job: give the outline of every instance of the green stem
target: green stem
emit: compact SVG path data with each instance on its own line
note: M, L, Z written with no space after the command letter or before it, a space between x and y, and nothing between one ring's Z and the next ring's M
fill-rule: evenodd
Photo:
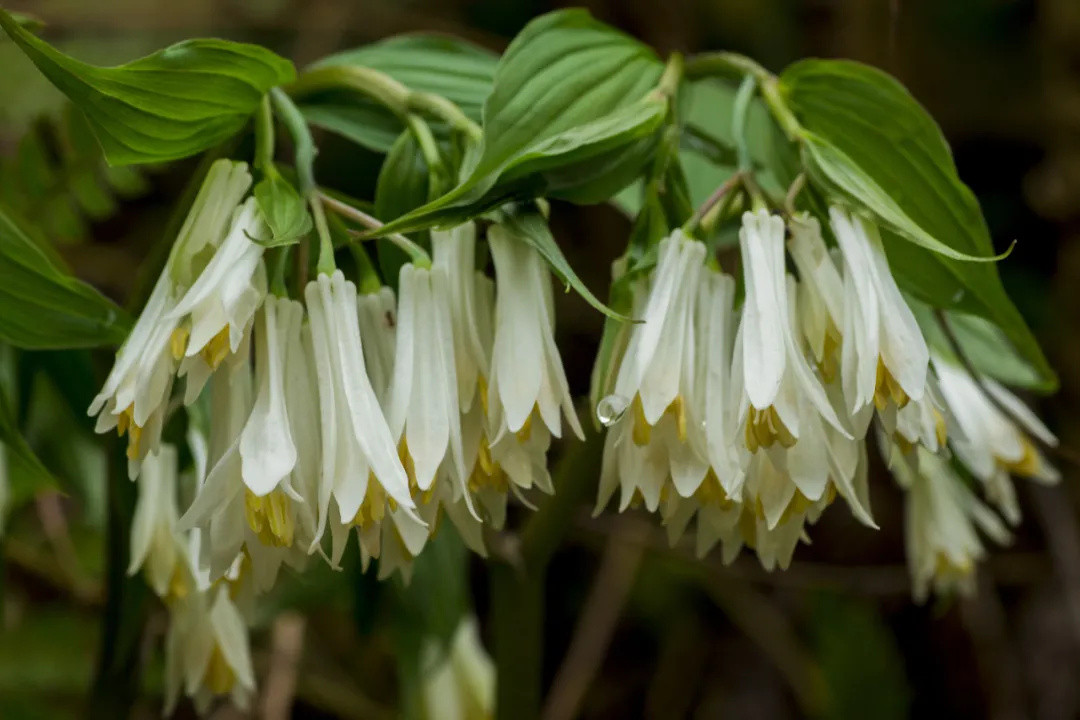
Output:
M653 93L668 99L676 98L679 86L684 76L684 59L681 53L673 52L669 59Z
M274 136L273 117L269 95L264 95L255 118L255 139L256 145L254 163L256 168L262 171L265 175L272 176L279 175L273 162L275 140Z
M270 288L271 292L278 297L288 297L288 292L286 282L286 276L289 262L291 247L285 246L286 247L277 248L273 262L272 278Z
M498 670L496 720L531 720L538 716L542 692L542 663L544 647L544 592L547 566L581 507L597 489L594 480L600 472L602 436L587 426L585 442L570 446L553 471L555 491L530 518L521 533L519 551L513 562L495 560L489 564L491 596L494 659Z
M732 129L736 144L739 171L743 173L752 172L752 162L746 130L750 104L757 86L757 80L753 75L747 74L744 78L736 94L733 106Z
M317 150L309 128L305 120L297 107L287 95L279 88L274 88L271 92L272 101L280 119L285 125L293 138L295 146L295 161L299 186L302 195L308 196L316 187L314 176L314 161L317 154Z
M407 117L411 111L424 112L442 120L474 141L479 141L483 131L454 104L445 98L430 93L414 92L390 76L370 68L351 65L347 66L326 66L305 72L286 89L291 96L301 96L325 90L344 88L360 93L386 108L407 125Z
M435 139L428 124L418 115L414 113L408 113L406 117L406 124L422 153L432 181L431 186L432 199L442 194L443 187L449 175L447 171Z
M333 242L320 195L315 189L306 194L313 215L319 242L319 254L316 269L318 275L332 275L336 269Z
M85 716L92 720L130 717L138 692L141 666L140 649L147 609L148 591L141 577L127 577L126 571L129 561L130 526L136 499L136 485L127 477L127 460L123 444L115 437L109 444L109 473L107 491L108 503L106 537L106 607L103 615L96 671Z
M318 197L325 206L339 215L371 229L377 230L384 225L381 221L366 213L324 193L318 193ZM389 240L406 252L410 257L411 262L418 267L431 267L431 259L427 252L420 246L405 236L399 233L392 233L385 236Z
M359 282L358 289L361 294L369 294L379 291L383 284L371 259L360 243L350 242L348 246L357 267Z
M718 52L699 55L689 59L686 64L686 76L691 79L698 79L717 76L730 79L750 75L754 77L761 89L763 97L772 114L790 140L795 140L802 136L804 131L797 119L785 103L781 93L778 78L752 59L736 53L728 52Z

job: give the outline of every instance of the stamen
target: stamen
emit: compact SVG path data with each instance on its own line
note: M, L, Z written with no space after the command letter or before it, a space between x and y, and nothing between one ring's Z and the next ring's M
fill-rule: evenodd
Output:
M173 359L179 362L184 356L186 351L190 333L186 326L181 326L174 329L170 337L170 349Z
M203 684L215 695L224 695L230 693L235 683L235 675L225 658L219 646L215 644L206 668L203 680Z
M262 497L257 496L249 490L245 489L245 514L249 526L262 544L273 547L289 547L293 543L295 527L293 516L291 512L291 500L282 490L276 489Z
M1033 444L1026 437L1022 441L1022 455L1018 460L1012 461L1007 461L1000 458L996 458L1000 465L1012 474L1028 478L1035 477L1039 474L1040 466L1039 454Z
M213 370L217 369L230 352L229 335L229 329L227 325L219 331L204 347L200 352L206 364Z
M384 519L387 505L387 494L372 472L369 471L367 488L363 499L352 521L352 525L364 529L372 525L380 523Z
M645 446L650 442L651 436L651 427L645 417L643 406L639 395L635 395L632 405L633 420L632 437L633 442L639 446Z

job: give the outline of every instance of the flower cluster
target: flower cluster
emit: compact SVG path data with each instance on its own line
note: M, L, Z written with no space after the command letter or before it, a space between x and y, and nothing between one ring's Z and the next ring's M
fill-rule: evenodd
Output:
M263 242L269 232L248 192L252 178L243 164L220 160L211 170L152 295L89 412L98 416L98 429L127 433L130 474L142 487L131 572L143 566L152 585L173 611L169 650L188 660L196 651L172 646L192 642L189 630L197 624L225 633L207 661L182 666L185 687L192 696L249 693L252 685L242 627L226 589L241 586L256 594L272 588L283 563L299 570L315 554L337 568L354 530L364 565L377 558L380 578L398 571L405 577L445 512L471 550L485 555L483 524L500 528L505 521L508 496L534 488L551 493L546 457L551 440L568 428L582 436L555 341L550 272L536 250L499 224L487 230L496 281L476 269L476 228L471 224L432 233L433 262L402 266L397 295L387 286L365 294L339 270L318 275L294 298L267 289ZM161 440L170 413L182 403L188 407L190 448L196 464L194 497L182 513L176 511L175 450ZM172 402L175 379L185 379L184 391Z
M862 524L876 528L870 506L865 439L873 423L885 457L909 499L907 533L916 597L924 597L931 582L940 591L970 588L972 564L983 552L977 529L1000 543L1009 539L1005 525L966 485L951 462L952 454L984 487L986 496L1012 524L1019 519L1010 473L1052 482L1058 475L1039 453L1030 437L1052 445L1057 440L1013 394L989 380L984 388L964 370L931 353L913 313L891 273L878 229L867 218L833 207L828 220L837 247L827 247L819 221L802 213L785 220L764 210L744 213L739 237L744 301L735 309L737 279L720 270L704 244L677 231L659 243L655 270L633 282L635 324L618 365L612 393L599 402L596 415L608 426L597 512L619 491L619 510L639 505L660 515L674 543L696 518L696 547L702 555L719 543L727 561L745 547L753 548L765 567L786 567L806 530L839 495ZM797 275L788 271L789 256Z

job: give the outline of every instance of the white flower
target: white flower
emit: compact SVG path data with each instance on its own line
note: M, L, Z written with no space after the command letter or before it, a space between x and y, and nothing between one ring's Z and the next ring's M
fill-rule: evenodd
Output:
M634 326L620 365L612 394L602 400L597 410L601 419L618 418L609 429L605 444L597 512L606 504L617 482L622 488L620 510L639 498L651 512L657 509L669 477L679 495L689 497L699 488L709 469L709 451L705 427L707 378L703 372L703 353L714 329L709 327L713 320L723 323L724 318L712 316L713 292L724 294L731 278L709 272L708 280L701 282L706 251L704 244L688 238L679 231L659 243L657 267L647 289L640 287L635 292L635 311L644 321ZM714 420L723 420L724 407L713 411ZM714 382L714 401L725 391ZM713 451L721 454L718 437Z
M394 370L387 419L411 480L420 492L432 487L438 469L445 458L449 458L460 482L464 483L465 472L461 439L461 425L446 272L437 266L427 270L407 263L401 268L399 280L399 308Z
M303 307L299 302L271 296L264 303L254 335L256 342L256 385L253 404L235 395L249 393L246 367L230 367L222 376L229 390L223 390L215 375L211 395L227 394L221 418L213 417L234 431L239 416L244 416L242 429L215 463L183 520L184 527L200 526L208 533L205 537L212 577L219 577L244 545L251 560L257 590L271 586L283 559L301 566L308 546L315 542L316 529L318 424L314 385L307 357L312 350L303 330Z
M186 335L173 311L182 294L203 272L208 255L213 257L238 204L252 183L246 164L220 159L212 165L170 253L169 259L131 333L119 350L113 367L101 391L95 398L88 411L91 416L98 415L96 431L103 432L116 427L120 433L128 432L129 475L134 479L146 454L157 447L177 365L184 355Z
M180 591L187 571L182 564L181 540L177 532L177 449L171 445L162 443L157 450L148 454L138 481L139 494L132 521L130 544L130 562L127 573L132 575L145 565L148 583L157 595L163 598Z
M482 645L476 618L469 616L461 621L448 647L435 637L425 640L421 652L422 700L426 720L489 720L494 714L496 673L494 664Z
M853 415L866 418L858 426L865 428L872 405L883 411L889 407L902 408L910 401L920 401L925 391L929 354L925 340L910 308L902 296L890 271L878 230L872 223L834 207L830 209L830 221L845 262L842 373L844 393Z
M166 668L165 673L166 693L165 716L172 713L181 689L192 698L198 711L203 714L208 710L213 698L227 695L238 708L247 709L255 690L255 681L250 654L247 629L243 619L230 598L228 584L223 584L207 592L192 593L171 609L169 630L166 639Z
M173 339L177 347L185 347L179 374L188 378L184 401L189 404L195 400L209 376L229 353L235 353L266 293L266 274L262 259L264 248L253 239L268 238L269 230L261 218L256 200L249 197L237 211L229 231L198 278L166 316L166 320L177 323L181 333Z
M449 231L432 231L431 238L435 268L440 268L445 272L447 281L447 301L451 321L458 396L458 400L462 413L467 413L471 408L479 387L486 383L488 372L488 360L479 325L477 301L477 272L475 268L475 226L472 222L457 226Z
M820 381L808 364L795 337L794 315L795 285L785 273L784 242L784 225L781 219L763 211L744 213L739 237L746 289L746 298L736 344L735 383L741 383L745 397L740 415L745 418L745 444L750 451L769 450L777 443L785 449L794 446L803 434L801 417L810 413L817 414L844 436L850 436L834 410Z
M171 391L177 364L169 343L176 324L165 317L171 306L172 286L164 273L159 279L141 315L117 354L115 363L102 389L89 407L88 414L98 416L95 431L104 432L115 427L120 434L128 433L129 476L137 477L142 461L159 443L168 399Z
M818 220L802 212L789 220L791 236L787 245L799 273L798 298L798 323L811 353L826 383L831 383L838 373L843 317L843 279L822 237Z
M331 497L337 502L340 524L359 526L362 536L368 526L375 528L381 523L391 498L399 507L391 516L417 522L407 474L397 453L395 439L384 417L366 371L357 315L357 297L355 285L347 281L339 270L331 276L322 275L308 284L305 293L310 319L319 400L321 441L321 468L319 484L319 537L327 523Z
M964 369L940 358L934 358L934 369L939 379L941 390L959 430L951 438L950 445L962 462L984 485L988 498L999 508L1010 523L1019 523L1020 513L1010 474L1046 482L1057 482L1061 474L1050 465L1031 439L1033 437L1053 448L1058 440L1024 403L998 383L988 378L982 378L982 386ZM1006 416L990 398L1007 407L1013 417Z
M495 225L487 231L496 273L497 305L488 399L493 413L497 404L507 430L527 436L535 414L555 437L561 437L560 407L574 433L580 438L584 437L573 404L559 354L553 338L554 317L550 272L538 252L503 226Z
M387 407L389 390L393 372L397 322L396 300L393 290L383 285L377 292L358 295L358 318L366 368L372 386L385 412Z
M898 451L893 452L890 467L899 483L906 491L905 540L915 599L920 602L926 599L930 586L939 594L957 592L968 594L973 593L975 564L985 556L986 551L979 535L979 530L999 544L1007 544L1010 540L1009 533L1000 518L982 504L943 458L918 446L914 457L909 457ZM882 447L889 447L887 439L881 438Z

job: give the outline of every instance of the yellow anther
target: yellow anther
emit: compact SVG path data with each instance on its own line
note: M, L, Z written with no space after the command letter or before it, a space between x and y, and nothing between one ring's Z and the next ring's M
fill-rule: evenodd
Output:
M875 381L874 403L879 411L884 411L890 401L899 409L905 407L910 399L906 393L885 365L881 357L879 355Z
M524 443L528 441L531 435L531 429L534 415L537 411L535 408L526 418L520 429L516 432L516 436L519 442Z
M675 419L677 430L677 434L680 442L687 443L687 420L684 403L681 395L678 395L666 409L665 413L672 415Z
M274 547L289 547L293 544L295 526L291 508L291 500L282 490L276 489L261 497L257 496L249 490L245 489L245 511L247 522L262 544Z
M490 448L486 437L482 435L479 442L478 458L468 479L468 485L471 492L476 492L483 488L488 487L504 493L508 491L508 478L501 466L491 455Z
M711 506L726 510L731 508L735 504L726 493L714 471L710 468L694 496L698 503L703 506Z
M488 415L488 386L486 380L483 376L478 376L477 383L477 390L481 407L485 416Z
M839 353L841 342L840 334L830 320L824 340L821 360L817 365L826 384L832 383L836 378L839 368Z
M203 348L200 353L204 361L212 370L216 370L225 358L230 353L229 333L229 329L227 325L213 337Z
M224 695L230 693L235 683L235 675L231 667L226 660L219 646L215 644L206 668L203 680L204 685L215 695Z
M190 335L189 329L185 326L181 326L174 329L170 337L170 349L173 359L179 361L184 357Z
M644 446L648 444L651 438L651 425L647 422L644 411L642 402L639 395L636 395L632 404L633 422L632 434L631 434L633 442L639 446Z
M778 441L785 448L790 448L796 443L797 439L784 424L775 408L771 406L763 410L758 410L752 407L749 410L745 433L745 439L747 447L751 452L756 452L760 447L768 448Z
M946 421L942 413L935 408L930 408L934 419L934 426L936 438L939 446L943 447L946 445L948 437Z
M415 493L419 492L419 487L416 474L415 463L408 448L406 437L403 434L398 450L399 454L399 458L407 475L410 492Z
M185 570L181 561L175 564L173 572L171 576L166 594L166 602L182 600L187 596L190 590L190 584L187 572Z
M996 458L999 464L1012 474L1024 477L1035 477L1039 474L1040 466L1040 460L1038 452L1032 443L1026 437L1022 441L1022 455L1018 460L1012 461L1007 461L1000 458Z
M142 428L134 422L134 408L133 404L128 406L121 414L117 416L117 429L118 437L128 433L128 445L126 453L129 459L133 460L139 457Z
M935 574L944 577L964 577L970 575L974 569L974 565L969 557L965 556L959 562L955 562L944 552L939 551L936 556L935 567Z
M375 478L374 474L369 471L368 483L365 495L352 521L353 525L363 529L381 522L385 516L388 498L385 491Z

